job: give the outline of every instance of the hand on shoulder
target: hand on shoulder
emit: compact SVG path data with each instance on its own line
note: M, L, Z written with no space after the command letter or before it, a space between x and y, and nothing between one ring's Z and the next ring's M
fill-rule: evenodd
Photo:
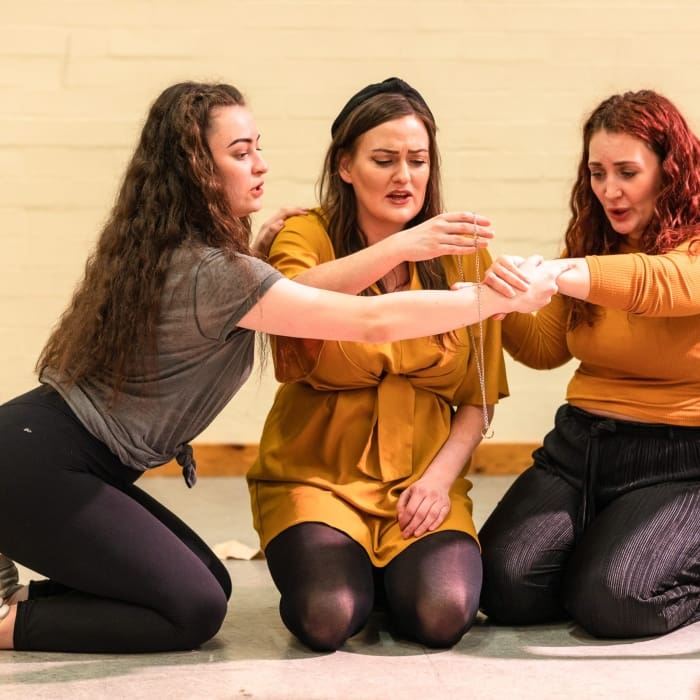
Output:
M251 246L252 251L256 254L262 257L267 257L272 243L277 235L283 227L286 220L293 216L299 216L308 213L308 208L292 207L279 209L274 215L262 224L256 237Z

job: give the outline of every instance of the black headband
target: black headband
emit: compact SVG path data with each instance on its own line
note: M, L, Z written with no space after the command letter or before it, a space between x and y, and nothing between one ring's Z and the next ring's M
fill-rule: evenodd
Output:
M356 93L345 105L333 122L331 128L331 135L334 136L336 132L352 111L358 106L375 95L382 94L397 94L402 95L416 99L426 110L434 120L434 118L431 111L420 93L404 81L396 77L391 77L381 82L368 85Z

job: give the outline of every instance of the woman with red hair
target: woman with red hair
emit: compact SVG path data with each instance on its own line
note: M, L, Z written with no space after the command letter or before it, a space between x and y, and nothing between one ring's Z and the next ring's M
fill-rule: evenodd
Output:
M700 619L700 258L700 144L675 105L650 89L609 97L594 110L583 127L583 151L570 201L571 217L565 237L565 256L575 257L576 270L562 277L558 295L535 315L511 313L503 321L503 346L518 361L537 369L555 368L576 357L579 363L567 387L566 403L557 410L555 424L533 456L533 465L516 480L479 532L485 572L480 606L494 622L518 625L549 622L569 617L597 637L627 638L662 634ZM496 288L517 287L517 260L503 257L496 261L485 279ZM564 280L579 279L568 287Z

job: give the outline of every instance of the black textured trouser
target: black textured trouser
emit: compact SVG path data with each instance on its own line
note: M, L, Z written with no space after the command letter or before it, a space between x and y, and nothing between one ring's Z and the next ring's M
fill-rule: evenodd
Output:
M604 419L566 404L558 410L554 429L546 436L542 447L533 454L534 464L514 482L480 531L485 575L481 599L482 610L496 623L521 625L546 622L570 617L594 636L620 638L659 635L700 619L700 429Z
M47 581L31 583L29 600L18 604L14 640L16 650L88 652L149 652L193 649L217 633L225 616L232 585L226 569L204 542L176 516L133 484L140 473L122 464L102 443L90 435L55 391L40 387L0 407L0 552L47 577Z

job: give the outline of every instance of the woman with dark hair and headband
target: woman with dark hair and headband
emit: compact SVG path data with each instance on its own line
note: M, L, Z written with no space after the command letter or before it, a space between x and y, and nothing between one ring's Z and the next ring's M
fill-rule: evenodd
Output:
M313 650L335 650L364 626L377 600L383 601L398 634L432 647L448 647L457 643L474 621L478 607L482 572L466 472L495 404L507 391L498 325L481 310L480 323L448 333L385 344L274 339L276 375L282 383L265 424L258 459L248 475L254 519L274 582L281 593L280 615L290 631ZM352 97L334 121L320 184L320 208L289 219L271 247L269 261L287 276L305 285L376 298L397 290L446 289L457 282L475 282L491 261L484 246L492 236L487 219L463 212L443 213L435 120L420 93L400 79L392 78L366 87Z
M484 562L483 609L494 622L521 625L571 618L596 637L626 638L659 635L700 619L700 257L700 143L675 105L651 90L613 95L599 104L584 124L582 154L571 196L571 216L565 239L566 254L580 257L565 278L580 278L577 286L560 285L561 294L536 314L509 314L503 322L504 347L519 361L538 370L559 366L574 358L580 361L567 387L566 403L557 410L553 427L533 456L534 464L517 479L480 530ZM508 259L497 260L486 281L504 292L517 281L517 270Z
M0 406L0 634L0 649L120 653L193 649L216 634L224 619L232 586L225 566L189 527L134 484L144 471L176 458L190 487L195 482L195 465L189 444L220 412L250 375L254 355L255 332L380 343L444 332L476 321L480 314L539 308L556 289L555 275L545 271L526 293L507 297L491 290L427 291L368 298L323 291L289 281L255 255L249 244L251 214L260 210L267 166L260 152L260 134L240 92L231 85L186 82L168 87L152 105L111 213L72 300L41 353L37 366L41 386ZM20 587L13 559L47 578Z

